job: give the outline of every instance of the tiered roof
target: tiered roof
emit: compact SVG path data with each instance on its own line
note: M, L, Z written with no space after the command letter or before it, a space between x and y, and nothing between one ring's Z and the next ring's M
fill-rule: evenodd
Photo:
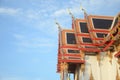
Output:
M59 34L59 42L58 53L58 57L57 72L61 72L63 67L65 66L64 63L67 63L69 73L73 73L75 69L75 67L78 65L75 63L82 64L85 62L84 57L84 55L95 55L105 51L112 50L114 49L114 45L116 48L120 42L120 14L114 17L108 16L89 15L88 16L85 12L85 18L83 19L78 19L72 18L72 29L60 29ZM120 51L118 51L118 53L114 56L119 57L120 55Z

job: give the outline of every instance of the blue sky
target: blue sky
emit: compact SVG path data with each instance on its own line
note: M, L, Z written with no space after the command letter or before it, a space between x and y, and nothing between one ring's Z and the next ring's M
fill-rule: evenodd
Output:
M58 22L62 25L63 28L71 28L71 18L67 11L68 8L70 8L72 13L73 13L76 18L83 18L83 13L80 9L80 3L85 8L88 14L102 15L115 16L119 11L120 13L120 8L119 3L120 5L120 0L0 0L0 80L59 80L59 74L56 73L57 56L58 42L58 32L54 19L56 18Z

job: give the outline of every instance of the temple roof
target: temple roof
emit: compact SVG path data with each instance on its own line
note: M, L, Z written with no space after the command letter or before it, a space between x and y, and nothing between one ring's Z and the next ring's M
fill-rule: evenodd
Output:
M113 50L113 46L117 46L116 44L119 42L118 39L120 32L120 23L119 14L116 16L115 17L111 16L106 16L90 15L86 15L85 13L85 18L83 19L73 19L72 22L72 29L70 30L64 29L59 32L59 40L58 57L58 61L57 72L59 72L61 71L60 64L64 62L71 63L68 65L72 65L77 66L73 63L81 63L81 64L85 62L83 58L84 55L94 55L101 52L109 50L112 48ZM71 69L68 71L73 72Z

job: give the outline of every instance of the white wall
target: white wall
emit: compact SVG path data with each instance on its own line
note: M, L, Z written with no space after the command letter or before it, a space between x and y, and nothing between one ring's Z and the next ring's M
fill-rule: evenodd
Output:
M98 61L97 62L97 57L95 56L85 56L86 63L85 64L85 72L82 73L81 71L81 73L79 77L80 77L80 80L89 80L90 78L91 73L92 73L94 80L116 80L117 71L117 69L120 76L119 64L118 66L117 60L116 57L115 59L113 55L113 57L110 63L110 58L107 56L105 52L100 53L103 54L101 56L100 65ZM116 52L112 53L114 55L115 53Z

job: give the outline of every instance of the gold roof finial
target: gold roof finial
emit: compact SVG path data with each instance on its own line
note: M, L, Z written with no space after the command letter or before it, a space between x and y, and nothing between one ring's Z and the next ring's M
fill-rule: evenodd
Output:
M86 19L88 15L86 11L82 6L80 3L80 9L84 12L84 16Z
M61 31L61 29L62 29L60 25L55 18L55 23L58 27L59 31Z
M82 4L80 4L80 8L85 14L86 12L86 11L82 6Z
M69 14L73 19L74 17L74 16L70 10L69 7L67 10Z

